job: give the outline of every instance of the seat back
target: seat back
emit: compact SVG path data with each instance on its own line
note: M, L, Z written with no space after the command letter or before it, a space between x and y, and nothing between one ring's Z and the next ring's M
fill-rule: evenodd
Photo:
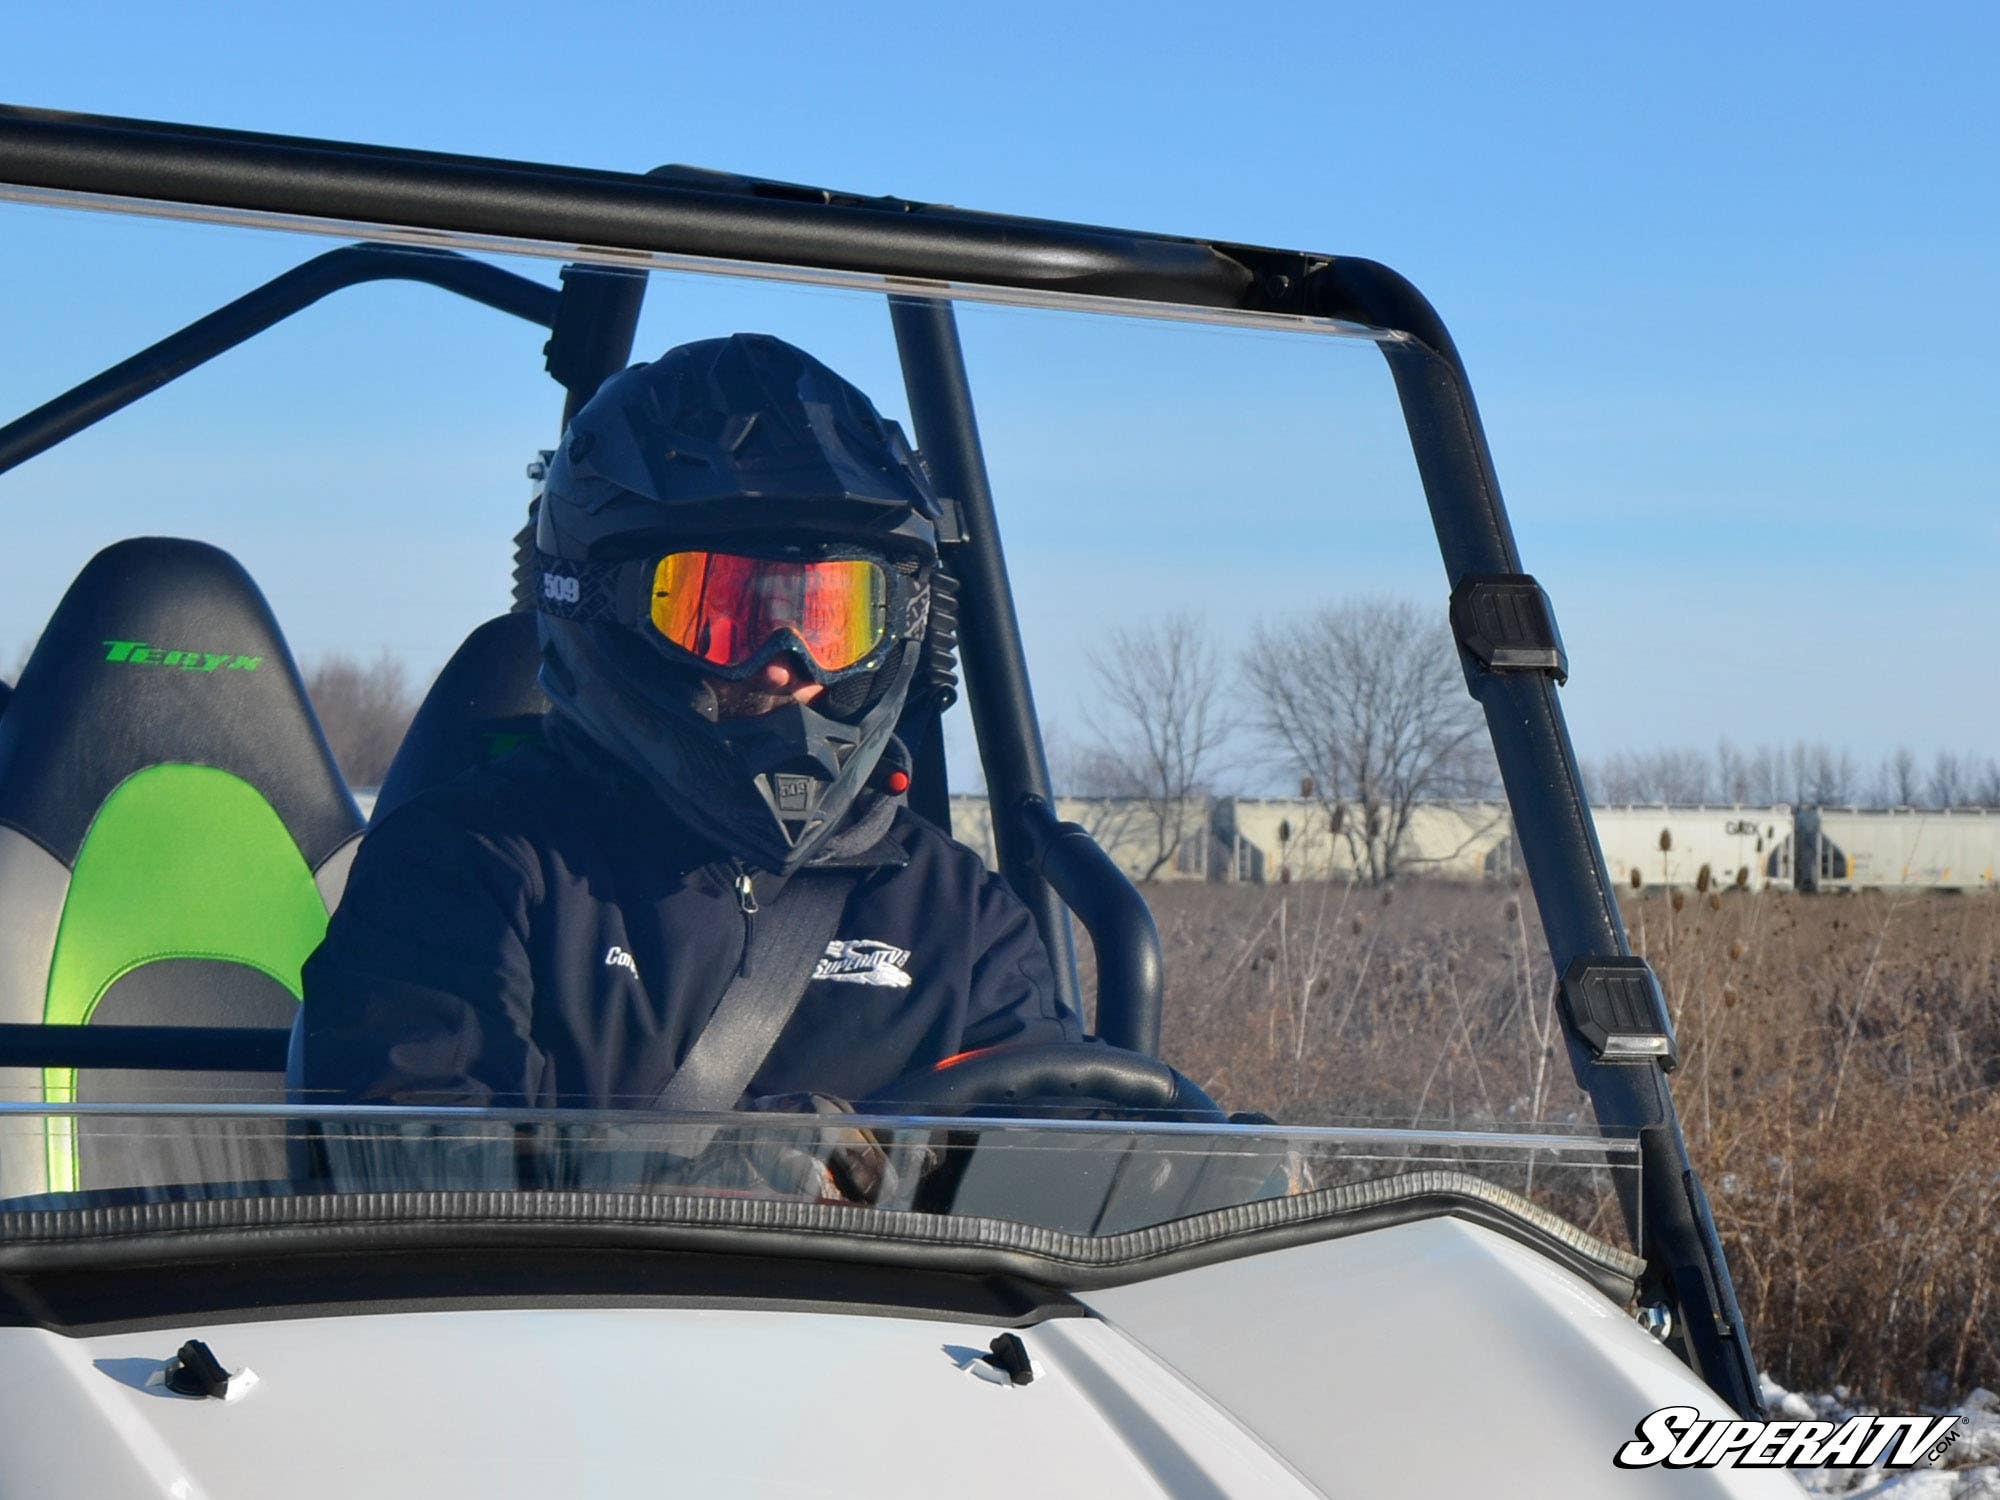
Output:
M300 966L321 938L360 833L360 818L308 702L297 668L257 587L231 556L202 542L144 537L105 548L81 571L41 636L0 723L0 1021L35 1023L286 1027L297 1005ZM40 1142L15 1133L0 1145L0 1190L6 1193L281 1175L284 1154L243 1129L189 1123L178 1132L52 1120ZM281 1101L282 1076L47 1068L36 1082L48 1103L211 1098Z
M534 613L513 612L485 622L471 633L446 664L417 711L380 788L370 820L372 824L422 790L500 756L525 741L539 737L549 704L536 679L541 659Z

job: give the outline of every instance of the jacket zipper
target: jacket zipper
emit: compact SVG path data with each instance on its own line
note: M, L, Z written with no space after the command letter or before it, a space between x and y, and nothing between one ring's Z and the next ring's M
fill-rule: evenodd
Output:
M748 975L752 927L752 919L760 909L755 893L752 879L747 869L740 860L732 861L735 871L734 890L743 920L743 943L738 972L739 976Z

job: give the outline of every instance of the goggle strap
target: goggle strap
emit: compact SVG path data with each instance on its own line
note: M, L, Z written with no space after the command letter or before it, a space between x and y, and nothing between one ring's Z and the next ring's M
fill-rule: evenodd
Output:
M535 560L538 583L534 594L537 610L555 618L587 622L622 622L631 611L619 609L620 581L633 565L624 561L580 561L557 557L536 549Z

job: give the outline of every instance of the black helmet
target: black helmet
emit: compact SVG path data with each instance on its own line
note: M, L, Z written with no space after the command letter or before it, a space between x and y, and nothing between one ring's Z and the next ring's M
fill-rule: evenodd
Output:
M741 334L682 346L612 377L575 416L549 466L537 518L542 683L555 711L650 785L676 816L730 854L779 874L799 868L845 822L888 745L923 652L941 509L919 457L862 392L806 353L769 335ZM709 650L709 638L672 640L662 610L671 573L747 559L771 570L865 574L876 619L872 636L831 661L815 659L796 629L738 643L735 656ZM825 690L810 704L793 702L752 718L720 718L709 678L743 676L780 650L794 653Z

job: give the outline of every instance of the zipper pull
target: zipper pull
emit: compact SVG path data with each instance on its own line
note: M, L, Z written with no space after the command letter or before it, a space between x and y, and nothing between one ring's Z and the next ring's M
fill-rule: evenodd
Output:
M747 976L750 968L750 958L752 919L759 909L751 876L741 861L732 861L736 871L734 889L743 919L743 943L737 972L739 977Z

